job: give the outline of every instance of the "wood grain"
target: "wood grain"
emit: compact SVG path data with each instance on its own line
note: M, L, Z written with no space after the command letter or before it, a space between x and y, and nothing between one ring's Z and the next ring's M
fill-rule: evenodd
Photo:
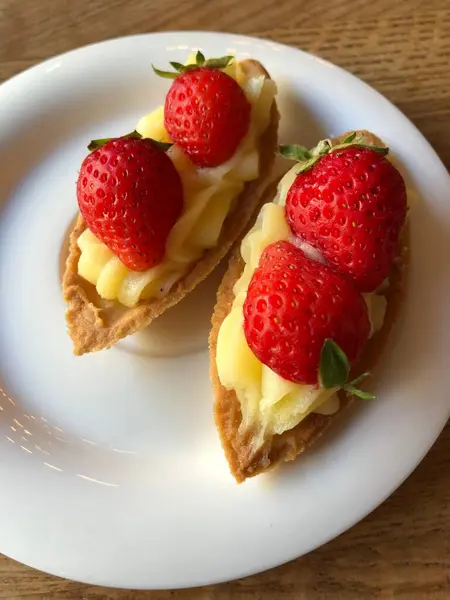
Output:
M376 87L405 112L430 141L448 167L450 162L450 2L446 0L372 0L285 0L281 3L270 0L192 0L188 2L161 0L0 0L0 82L47 57L84 44L122 35L153 31L184 29L229 31L266 37L311 51L344 67ZM43 600L240 600L363 600L367 598L418 600L448 600L450 596L450 429L448 425L430 453L415 472L390 499L354 528L310 555L282 567L257 576L224 585L192 590L169 592L130 592L91 587L50 577L0 556L0 600Z

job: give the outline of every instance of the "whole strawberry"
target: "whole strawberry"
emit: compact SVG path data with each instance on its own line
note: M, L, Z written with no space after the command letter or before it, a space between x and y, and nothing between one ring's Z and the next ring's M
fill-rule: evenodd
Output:
M361 292L370 292L376 289L390 273L393 261L398 252L399 235L405 221L407 206L405 183L398 170L385 157L388 148L375 148L359 144L353 133L344 143L334 149L323 143L318 153L304 164L287 194L286 205L287 219L294 234L319 249L328 262L335 266L340 272L351 277Z
M280 241L267 246L252 277L244 304L244 330L248 345L259 360L280 376L290 381L303 384L318 384L319 366L324 371L321 379L327 383L325 387L343 386L345 382L328 371L327 365L321 365L321 355L327 341L331 341L351 365L359 356L363 346L370 334L370 324L364 299L349 280L343 277L332 268L309 258L297 247L286 241Z
M232 157L249 128L251 107L242 89L234 79L219 69L227 66L232 57L206 60L201 53L197 53L197 64L185 66L178 63L171 63L178 72L174 73L155 70L159 75L175 78L166 96L164 111L164 124L171 139L180 146L196 165L203 167L216 167Z
M135 271L144 271L160 263L164 257L166 241L171 229L180 215L183 205L183 191L180 177L169 157L152 140L133 137L132 136L94 142L90 146L97 147L82 163L77 183L77 195L79 208L90 230L117 255L126 266Z

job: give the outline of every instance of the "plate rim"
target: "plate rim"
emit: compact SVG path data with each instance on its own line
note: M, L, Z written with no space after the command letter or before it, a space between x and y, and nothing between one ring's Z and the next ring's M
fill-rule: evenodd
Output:
M417 127L403 112L381 93L370 85L342 67L305 50L274 41L269 39L229 32L223 32L188 30L181 31L171 30L172 31L155 32L113 37L97 42L90 43L53 56L14 75L0 84L0 98L4 89L20 81L46 67L53 61L74 55L80 52L108 45L117 41L159 37L170 35L175 35L179 36L197 34L200 45L202 36L219 36L226 39L232 36L236 39L244 39L258 43L262 42L284 47L290 51L300 52L305 58L318 60L323 64L327 65L358 82L375 94L378 99L388 103L396 112L397 116L407 123L420 137L435 161L443 170L450 183L450 176L444 164L431 144ZM323 541L301 555L303 555L327 543L361 521L388 498L391 494L403 484L430 450L444 428L450 415L450 406L446 420L433 431L433 439L427 448L421 453L421 457L414 466L404 474L391 489L386 492L382 500L376 499L372 505L360 515L355 518L349 518L347 522L339 528L339 532L333 531L328 537L324 536ZM31 568L59 577L65 577L62 573L46 568L42 569L11 555L10 558L17 560ZM88 578L84 579L77 577L76 581L93 585L105 585L111 587L121 587L120 584L102 583ZM297 558L299 554L295 554L290 557L266 566L263 570L279 566ZM242 569L242 573L236 575L235 579L251 575L262 571ZM126 586L130 589L175 589L186 586L179 585L174 587L159 587L149 588ZM231 579L227 578L223 579L215 579L210 583L222 583ZM190 583L188 587L207 584ZM420 185L419 180L416 185Z

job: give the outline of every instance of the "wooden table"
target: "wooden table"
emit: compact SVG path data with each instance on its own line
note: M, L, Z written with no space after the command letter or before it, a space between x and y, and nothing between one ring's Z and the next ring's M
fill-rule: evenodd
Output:
M293 45L320 55L346 68L374 86L400 107L427 137L449 168L450 160L450 0L282 0L176 0L0 0L0 81L48 57L84 44L126 34L172 29L197 29L229 31L265 37ZM417 470L389 500L353 529L312 554L282 567L254 577L224 585L178 592L127 592L95 588L54 578L17 564L9 559L0 556L0 599L43 600L139 600L143 599L206 600L212 599L243 600L251 597L257 600L363 600L367 598L402 598L406 600L448 600L450 596L450 426L449 425Z

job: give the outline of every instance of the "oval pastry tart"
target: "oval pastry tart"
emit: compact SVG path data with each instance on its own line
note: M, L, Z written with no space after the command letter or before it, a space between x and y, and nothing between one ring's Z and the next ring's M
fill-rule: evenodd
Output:
M134 132L119 138L95 140L88 146L91 151L82 163L77 184L77 195L80 214L70 238L70 247L63 282L63 294L67 304L66 321L76 355L108 348L121 339L147 326L152 320L177 303L207 277L243 232L260 203L263 192L268 183L277 145L278 112L275 101L276 87L263 66L255 60L236 61L232 56L209 60L198 51L183 64L172 62L172 71L154 70L156 74L172 80L164 105L140 120Z
M347 133L334 140L323 140L312 151L300 146L281 146L281 153L296 161L295 165L266 196L266 200L253 227L235 251L219 290L210 335L211 373L215 396L215 421L231 471L238 483L296 457L315 441L356 396L367 402L375 401L371 393L361 389L385 343L401 302L407 258L407 196L404 180L390 159L388 148L374 135L366 131Z

